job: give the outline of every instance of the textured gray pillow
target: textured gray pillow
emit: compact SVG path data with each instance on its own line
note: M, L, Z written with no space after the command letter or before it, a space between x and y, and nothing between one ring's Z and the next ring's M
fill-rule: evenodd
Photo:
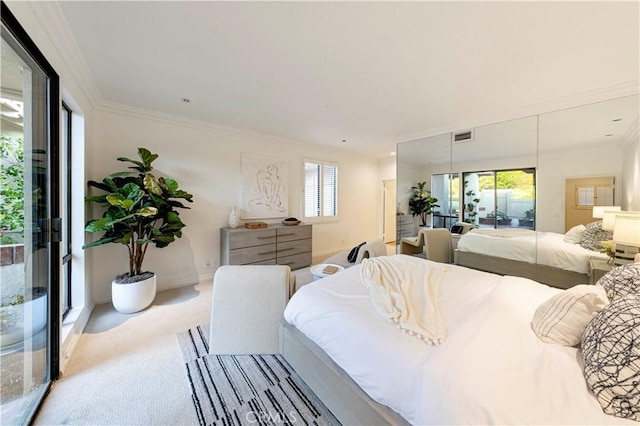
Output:
M640 421L640 388L638 384L640 380L640 295L634 295L619 298L608 305L594 317L592 321L588 324L582 337L582 356L584 364L584 374L588 387L594 394L604 412L619 417Z
M602 248L601 243L602 241L611 240L613 239L613 233L602 229L602 221L596 221L598 222L593 222L586 225L585 230L582 235L582 241L579 243L582 247L589 250L598 251Z
M612 301L619 297L636 294L640 294L640 263L631 263L616 267L600 278L596 284L602 286L605 290L610 301Z

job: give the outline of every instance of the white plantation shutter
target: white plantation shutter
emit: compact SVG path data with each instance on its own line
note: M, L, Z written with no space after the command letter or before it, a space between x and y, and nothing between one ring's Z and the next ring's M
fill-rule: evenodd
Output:
M337 175L338 171L336 166L324 165L323 168L323 216L337 216Z
M304 201L305 217L320 217L320 165L315 163L305 162L305 186Z
M305 218L334 217L338 215L338 166L334 164L325 164L321 162L309 161L305 161L304 211Z

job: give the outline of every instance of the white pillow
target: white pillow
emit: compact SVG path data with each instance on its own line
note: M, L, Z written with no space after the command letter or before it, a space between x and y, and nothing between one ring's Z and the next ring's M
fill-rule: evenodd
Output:
M573 227L568 231L566 233L564 237L564 241L568 243L575 244L580 244L582 241L582 236L586 229L585 225L581 224Z
M553 343L568 346L574 346L580 343L585 329L591 319L610 302L603 287L596 285L588 285L584 284L572 287L554 296L539 306L534 314L531 325L533 330L540 339L547 343Z

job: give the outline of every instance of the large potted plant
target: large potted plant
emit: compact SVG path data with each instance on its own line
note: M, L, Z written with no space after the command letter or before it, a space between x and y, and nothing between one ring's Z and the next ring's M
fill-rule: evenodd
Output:
M116 160L133 164L129 169L136 170L115 173L105 178L100 182L90 180L87 185L107 192L102 195L86 197L87 201L99 204L104 210L102 218L88 221L85 232L105 232L101 238L85 245L83 249L110 243L122 244L127 247L129 255L129 271L115 277L112 283L112 299L114 307L119 311L125 313L133 313L144 309L152 303L156 293L156 275L152 272L144 271L142 266L149 244L153 244L159 248L165 247L182 236L182 229L185 225L180 218L176 208L188 208L180 200L192 201L192 195L178 188L178 182L169 178L156 178L152 173L152 162L158 158L158 154L152 154L148 149L138 148L139 162L122 156Z
M414 192L411 199L409 201L409 206L412 217L419 216L421 220L421 226L426 226L428 215L433 213L435 207L441 207L435 203L437 203L438 199L431 196L431 192L425 188L427 182L418 182L416 187L412 187Z

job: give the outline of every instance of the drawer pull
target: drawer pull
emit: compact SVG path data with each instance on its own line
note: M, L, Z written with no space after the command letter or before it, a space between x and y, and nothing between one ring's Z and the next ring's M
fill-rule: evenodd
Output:
M275 238L275 236L257 236L257 239L264 239Z
M281 252L287 251L291 250L293 250L296 248L291 247L289 248L279 249L276 251Z
M278 236L291 236L296 234L294 233L281 233L283 234L278 234Z
M272 251L265 252L259 253L257 254L259 255L264 255L276 253L276 251L274 250Z
M282 263L278 263L281 265L285 265L285 266L294 264L296 262L291 261L290 262Z

